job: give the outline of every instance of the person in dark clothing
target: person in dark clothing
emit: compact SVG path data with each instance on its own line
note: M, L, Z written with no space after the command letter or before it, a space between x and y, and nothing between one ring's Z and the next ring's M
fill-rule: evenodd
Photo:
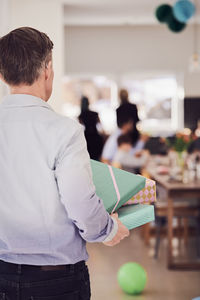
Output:
M78 118L80 123L84 125L85 129L85 131L84 131L87 144L87 148L91 159L98 160L100 160L104 142L103 143L103 138L99 133L97 129L97 124L100 123L99 117L97 113L93 111L89 110L89 101L87 97L83 96L81 100L81 113Z
M132 138L132 144L135 145L138 140L139 140L140 136L136 126L139 120L137 106L134 104L130 103L128 98L128 94L127 90L123 89L121 89L119 94L120 100L120 105L117 109L116 111L117 117L117 124L119 120L124 117L125 118L129 118L130 115L133 121L134 125L134 126L133 130L131 134Z
M136 104L135 104L129 102L128 94L127 90L123 89L121 89L119 94L120 100L120 105L118 109L116 110L119 111L121 110L119 109L126 108L128 112L129 110L132 115L134 123L135 123L136 125L139 120L138 114L138 110Z
M199 151L200 153L200 137L196 139L190 144L190 146L188 148L188 153L191 154L195 152L195 151Z

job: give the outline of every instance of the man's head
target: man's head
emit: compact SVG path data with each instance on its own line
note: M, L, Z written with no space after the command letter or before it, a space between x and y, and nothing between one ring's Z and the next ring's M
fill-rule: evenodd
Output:
M119 149L123 150L124 151L129 152L131 150L132 144L132 140L130 135L126 134L121 134L123 135L120 135L117 141Z
M128 91L125 89L121 89L119 93L119 97L120 97L121 104L124 104L129 102L128 97Z
M88 110L89 108L89 101L88 97L84 96L82 96L81 101L81 112L84 112Z
M1 38L0 39L0 75L3 80L12 88L21 87L31 87L37 83L37 88L42 90L43 97L46 102L49 98L52 91L53 76L52 59L52 55L53 43L46 34L39 31L35 29L28 27L24 27L13 30L9 33Z

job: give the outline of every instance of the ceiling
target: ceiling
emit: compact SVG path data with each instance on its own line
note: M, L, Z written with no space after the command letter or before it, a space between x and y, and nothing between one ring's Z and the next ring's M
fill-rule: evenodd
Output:
M63 0L64 4L64 21L65 25L129 25L154 25L158 24L154 15L156 7L164 3L168 3L172 5L177 1L173 0L111 0ZM198 21L200 21L200 0L196 0L196 4L198 7L197 13L198 17ZM190 21L193 22L194 18Z

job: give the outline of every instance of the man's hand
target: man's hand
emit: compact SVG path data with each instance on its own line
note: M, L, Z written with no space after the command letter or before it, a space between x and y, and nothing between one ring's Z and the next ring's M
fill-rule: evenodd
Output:
M109 246L114 246L119 243L123 238L124 240L124 238L129 236L129 230L124 226L120 220L119 221L118 214L116 213L112 214L111 216L116 219L118 226L118 230L116 234L112 240L108 242L105 242L104 245Z

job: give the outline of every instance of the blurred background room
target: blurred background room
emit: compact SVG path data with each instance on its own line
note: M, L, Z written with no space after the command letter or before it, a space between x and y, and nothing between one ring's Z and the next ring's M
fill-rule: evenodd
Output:
M155 205L156 218L154 223L132 230L130 237L114 248L105 247L101 244L89 244L88 249L90 256L89 263L92 285L92 300L121 300L131 299L142 300L190 300L200 297L200 84L200 0L183 0L193 5L185 6L176 15L173 9L177 1L169 0L83 0L0 0L0 36L17 27L30 26L47 33L54 43L53 58L55 76L53 93L49 102L56 112L79 121L84 127L88 150L90 157L134 173L139 173L157 182L157 201ZM147 272L147 283L142 295L126 295L119 287L117 281L117 272L121 265L131 261L141 264ZM4 84L0 81L0 101L9 92Z

